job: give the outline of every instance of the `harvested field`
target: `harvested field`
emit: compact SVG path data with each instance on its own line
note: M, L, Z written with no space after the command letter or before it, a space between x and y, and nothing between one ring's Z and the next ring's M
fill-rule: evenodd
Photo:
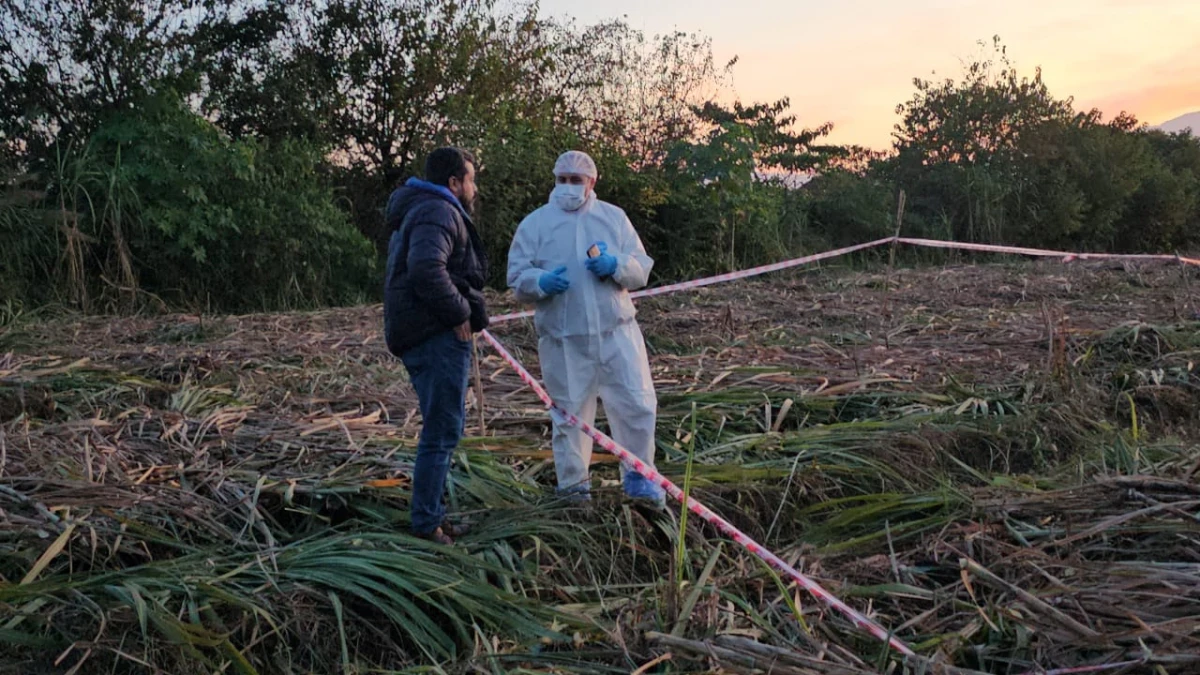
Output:
M0 334L0 670L16 673L402 672L436 664L446 672L956 672L1018 673L1129 662L1106 672L1200 672L1200 327L1193 298L1197 272L1170 266L1040 262L870 271L814 268L639 302L660 399L659 468L696 497L904 640L923 657L906 664L695 518L646 512L619 499L613 458L597 455L595 472L610 488L588 509L555 501L547 415L513 372L481 344L480 391L469 398L468 439L452 473L451 505L474 529L452 550L406 536L408 483L419 418L403 369L383 348L378 306L277 316L81 318L11 324ZM536 374L536 341L529 320L493 330Z

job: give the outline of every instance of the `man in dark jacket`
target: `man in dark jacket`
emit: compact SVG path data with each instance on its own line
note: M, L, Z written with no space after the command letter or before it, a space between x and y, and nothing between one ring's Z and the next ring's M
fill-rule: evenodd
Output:
M487 328L488 318L482 289L487 275L487 261L482 244L468 211L475 197L475 160L471 154L458 148L441 148L430 154L425 165L426 180L412 179L392 193L387 206L386 221L392 233L389 245L384 302L384 333L389 350L403 361L417 394L423 420L413 478L411 509L412 529L416 535L446 544L453 544L449 531L442 499L452 454L462 437L465 415L465 398L472 355L472 334Z

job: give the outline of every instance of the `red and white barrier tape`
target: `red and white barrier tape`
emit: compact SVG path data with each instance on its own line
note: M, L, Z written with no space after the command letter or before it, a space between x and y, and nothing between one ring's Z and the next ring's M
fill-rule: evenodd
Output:
M780 262L700 279L635 292L630 295L633 299L662 295L756 276L816 262L891 243L896 237L882 239ZM495 316L491 320L492 324L500 323L533 316L535 311L531 310Z
M716 527L750 552L795 580L802 587L830 607L845 615L855 626L868 632L904 655L915 656L913 650L874 621L847 605L817 583L797 570L707 507L686 495L671 481L605 435L557 405L540 384L504 346L486 330L480 334L518 374L552 412L563 417L569 425L578 427L602 448L616 456L643 476L656 484L698 516Z
M895 239L899 243L923 247L985 252L1006 253L1038 257L1059 257L1065 262L1090 259L1099 260L1114 260L1178 262L1189 265L1200 265L1200 260L1171 254L1128 254L1069 252L1013 246L981 244L930 239L900 237Z
M631 294L631 298L652 297L756 276L816 262L895 242L920 247L984 252L1005 253L1039 257L1056 257L1067 263L1076 260L1116 260L1178 262L1182 264L1200 266L1200 259L1168 254L1126 254L1069 252L1023 247L969 243L930 239L898 237L887 238L739 271L639 291ZM534 309L495 316L490 323L496 324L534 316Z
M705 278L644 290L631 295L636 298L662 295L685 290L752 277L841 256L890 243L896 238L893 237L886 238L789 260Z

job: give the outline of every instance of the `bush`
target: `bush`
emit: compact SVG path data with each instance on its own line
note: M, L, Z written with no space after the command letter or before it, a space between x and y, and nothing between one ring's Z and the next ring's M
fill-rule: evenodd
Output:
M126 293L150 292L171 303L227 311L314 306L359 300L375 288L376 253L335 205L332 191L320 181L321 149L299 140L264 141L227 139L208 121L186 109L176 97L162 96L109 118L91 138L85 150L70 160L55 186L64 203L79 214L80 227L90 239L86 255L80 256L94 283L98 278Z
M3 253L3 262L0 266L0 296L5 303L42 304L53 299L52 286L48 283L54 272L59 237L56 233L52 213L41 206L43 195L36 189L37 177L29 174L21 174L10 168L0 167L0 249Z
M834 171L816 178L803 189L806 221L812 231L834 247L846 246L891 236L894 232L894 198L889 187L880 181L860 177L844 172Z

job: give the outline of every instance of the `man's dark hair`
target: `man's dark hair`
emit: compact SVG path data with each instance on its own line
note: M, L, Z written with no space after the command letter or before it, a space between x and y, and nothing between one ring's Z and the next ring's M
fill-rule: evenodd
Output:
M474 157L469 151L454 147L443 147L435 150L428 156L425 165L425 179L431 183L448 187L451 176L462 180L467 172L467 164L474 166L476 162Z

